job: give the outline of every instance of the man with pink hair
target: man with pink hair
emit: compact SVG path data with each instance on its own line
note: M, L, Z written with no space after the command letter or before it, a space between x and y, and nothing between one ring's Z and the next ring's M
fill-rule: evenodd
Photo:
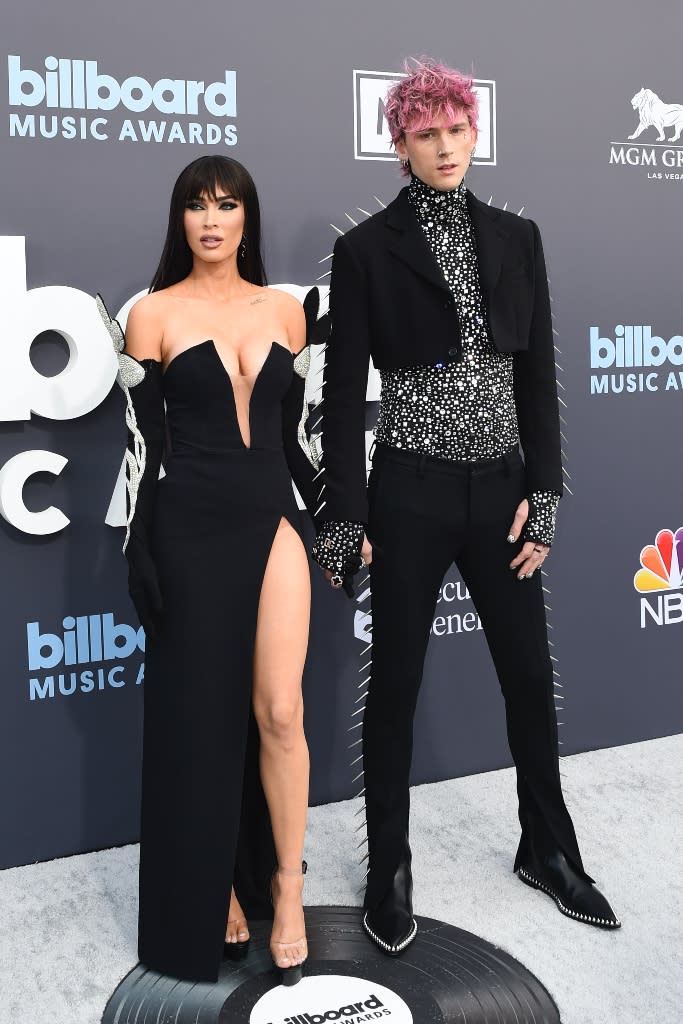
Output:
M521 835L514 868L524 882L552 896L561 911L574 919L605 928L620 927L612 908L585 871L559 779L557 730L540 569L552 545L556 511L563 487L553 339L547 279L540 235L535 223L479 202L463 182L477 142L477 99L470 77L425 58L389 91L385 110L394 147L411 182L387 208L338 238L334 251L330 303L332 326L327 348L322 413L324 501L314 553L334 586L347 586L362 559L371 566L373 633L372 669L364 720L364 772L369 848L369 870L363 922L367 934L386 954L400 954L415 937L408 823L413 719L439 587L454 561L477 607L505 700L509 744L516 767ZM365 479L365 399L370 355L383 382L370 480Z

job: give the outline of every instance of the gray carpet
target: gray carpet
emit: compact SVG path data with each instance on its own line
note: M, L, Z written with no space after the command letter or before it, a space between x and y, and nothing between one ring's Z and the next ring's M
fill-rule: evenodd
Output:
M550 899L527 888L510 872L517 834L513 772L509 770L419 787L413 791L412 836L414 855L416 912L458 925L502 946L538 976L557 1001L564 1024L675 1024L683 1019L681 852L683 848L683 735L563 759L566 798L575 820L586 865L608 896L625 925L619 932L601 932L560 916ZM135 962L137 846L123 848L0 872L0 1024L97 1024L110 993ZM309 904L357 904L363 871L359 866L358 800L311 809L306 855L310 865L306 891Z

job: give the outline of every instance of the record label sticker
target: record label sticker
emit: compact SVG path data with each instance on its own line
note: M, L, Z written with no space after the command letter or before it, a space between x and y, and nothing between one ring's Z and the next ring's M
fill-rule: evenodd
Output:
M413 1024L413 1015L405 1002L396 993L374 981L356 977L337 975L303 977L298 984L290 987L278 986L265 993L254 1006L249 1019L249 1024L327 1024L334 1021L340 1024L366 1024L385 1021L389 1024Z

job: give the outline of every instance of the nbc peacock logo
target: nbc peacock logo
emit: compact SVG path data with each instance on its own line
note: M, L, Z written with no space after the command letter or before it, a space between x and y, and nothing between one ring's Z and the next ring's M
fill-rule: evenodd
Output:
M674 532L668 529L660 530L656 535L654 544L645 545L640 554L641 568L634 574L634 587L641 596L641 629L653 623L660 626L674 624L683 622L683 526Z

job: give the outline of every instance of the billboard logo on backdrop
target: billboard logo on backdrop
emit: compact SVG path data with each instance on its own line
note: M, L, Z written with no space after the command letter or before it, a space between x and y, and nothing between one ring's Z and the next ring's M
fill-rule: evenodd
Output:
M402 73L353 70L354 103L354 155L357 160L396 160L392 146L384 111L387 93L390 87L406 76ZM479 131L473 164L496 165L496 110L495 81L474 79L474 89L479 99Z
M645 545L640 554L640 569L636 572L633 582L635 590L641 595L640 606L640 621L641 629L653 624L660 625L680 624L683 620L683 526L674 532L668 529L661 530L657 533L654 544Z
M236 71L226 70L218 80L208 83L200 80L163 78L153 83L138 74L121 80L99 69L98 60L46 57L41 69L23 66L21 55L7 55L8 78L9 134L11 138L109 141L174 142L205 145L236 145L237 129L234 123L225 123L225 119L237 117ZM113 118L108 115L119 108L134 114L144 114L152 108L158 114L174 116L175 120L142 117L132 118ZM36 108L36 112L18 112L10 108ZM208 117L221 118L220 123L209 121Z
M592 371L612 371L592 373L590 380L590 395L629 394L638 392L683 391L683 335L676 334L668 338L654 334L651 325L619 325L614 328L613 336L604 336L598 326L590 326L589 333L590 367Z
M64 617L60 633L42 632L39 621L28 622L26 626L27 644L28 698L32 701L84 693L92 693L125 687L128 683L141 684L144 679L145 634L143 628L116 622L113 613L107 613ZM136 661L132 669L127 671L126 661L132 658Z
M631 106L638 115L638 124L624 142L610 142L610 164L645 169L648 180L668 182L683 182L683 143L676 145L683 132L683 104L665 102L651 89L643 87L631 99ZM656 135L653 141L651 131L643 141L639 141L649 129L655 129ZM673 129L672 134L665 134L668 129Z

